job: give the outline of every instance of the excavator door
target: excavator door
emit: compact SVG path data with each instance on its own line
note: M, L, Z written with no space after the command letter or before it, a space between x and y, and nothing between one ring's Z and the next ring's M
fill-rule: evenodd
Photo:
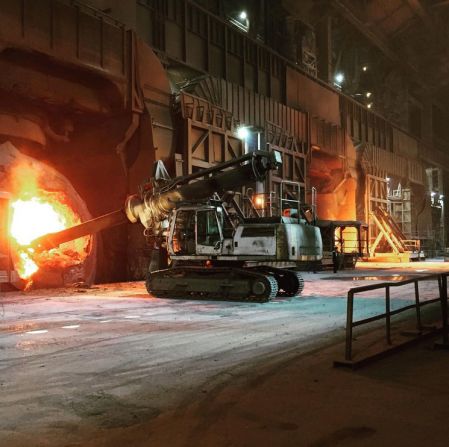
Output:
M221 254L221 250L223 245L223 220L222 211L214 207L209 207L195 208L181 208L175 211L172 217L170 226L168 246L168 251L171 256L197 256L206 255L211 256Z
M196 251L197 255L217 255L221 253L223 243L222 224L222 220L218 210L214 207L209 209L201 209L196 212L197 233L196 236Z

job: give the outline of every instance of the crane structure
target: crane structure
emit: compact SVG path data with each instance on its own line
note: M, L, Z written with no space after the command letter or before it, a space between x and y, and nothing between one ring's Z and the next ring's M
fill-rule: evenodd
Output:
M66 242L128 221L133 223L140 222L145 228L144 233L153 245L153 252L146 282L148 292L157 297L211 299L265 302L278 296L296 296L303 291L303 278L294 268L300 263L320 261L322 256L322 242L319 228L301 218L279 216L246 218L234 197L234 192L245 186L264 181L268 173L279 168L282 164L281 154L276 151L254 151L234 159L186 176L171 178L161 161L155 162L152 179L140 187L140 192L127 198L124 208L57 233L49 234L34 241L33 246L37 251L47 250Z

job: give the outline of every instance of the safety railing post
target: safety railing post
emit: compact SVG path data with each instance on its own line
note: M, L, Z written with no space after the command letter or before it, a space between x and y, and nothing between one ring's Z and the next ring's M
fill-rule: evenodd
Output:
M403 342L393 348L393 350L410 343L423 337L433 336L438 332L436 327L423 325L421 307L440 304L442 316L442 326L443 341L435 344L437 348L449 350L449 322L448 289L447 291L449 273L433 274L414 278L396 282L387 282L351 288L348 292L347 297L346 334L345 355L344 361L335 361L334 366L350 366L354 369L369 358L353 360L352 346L353 342L353 332L356 327L378 321L385 321L385 334L387 345L393 345L392 336L391 318L396 315L408 311L416 310L416 322L419 333L413 332L400 332L404 335L414 335L414 339ZM361 319L354 321L354 298L356 294L381 289L385 289L385 312L383 313ZM410 285L414 283L415 301L405 306L393 309L391 307L391 288L401 286ZM437 280L438 284L439 296L431 299L420 300L419 281ZM390 352L392 348L388 347L384 352ZM373 358L380 354L375 354L370 356Z
M385 302L386 310L385 308L386 320L386 339L388 344L391 344L391 325L390 304L390 286L386 284L385 291L385 296L386 300Z
M419 289L418 280L414 280L415 298L416 311L417 325L417 329L422 332L421 313L420 304L419 293Z
M352 342L353 320L353 307L354 293L350 290L347 297L347 311L346 332L345 361L352 361Z
M442 319L442 327L443 345L447 347L449 343L448 322L448 305L447 301L448 297L447 292L447 275L442 273L441 278L441 284L440 295L441 299Z

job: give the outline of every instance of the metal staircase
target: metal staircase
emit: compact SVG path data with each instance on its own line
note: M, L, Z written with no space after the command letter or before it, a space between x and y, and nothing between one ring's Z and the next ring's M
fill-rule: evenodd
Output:
M381 207L378 207L370 213L371 217L379 232L373 243L370 244L369 252L371 260L386 260L394 262L407 262L414 259L418 259L421 253L420 246L420 241L415 239L408 239L402 231L400 227L389 213ZM388 245L392 252L379 252L379 249L384 250Z

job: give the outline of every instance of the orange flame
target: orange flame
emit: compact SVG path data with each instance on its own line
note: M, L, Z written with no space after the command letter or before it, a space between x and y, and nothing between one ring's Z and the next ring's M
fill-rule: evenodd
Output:
M66 195L61 192L57 193L53 192L43 191L37 186L36 175L29 169L15 169L20 179L18 190L14 195L18 198L11 203L11 210L10 233L16 254L15 261L15 267L21 279L30 280L41 267L64 267L82 262L86 258L89 237L82 238L62 245L47 252L36 254L32 248L28 247L31 242L37 238L46 234L56 232L80 223L80 218L68 204Z
M13 211L11 225L11 234L18 244L23 245L28 245L37 238L47 233L59 231L66 228L64 214L56 212L55 205L36 197L26 201L20 199L12 203L12 207ZM34 217L30 222L30 217Z

